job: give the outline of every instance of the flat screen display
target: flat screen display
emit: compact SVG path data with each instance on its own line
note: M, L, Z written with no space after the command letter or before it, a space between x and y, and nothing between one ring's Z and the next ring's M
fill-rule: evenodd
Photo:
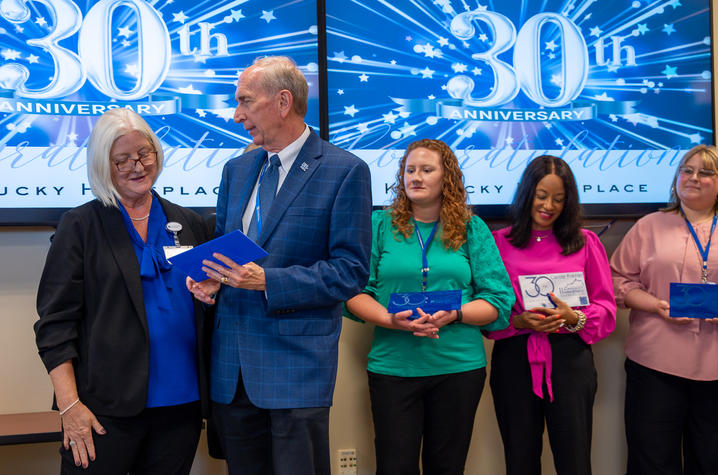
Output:
M439 138L450 145L460 160L472 205L504 205L511 202L519 176L530 159L546 153L565 158L576 175L582 203L619 213L634 205L666 202L676 164L685 151L698 144L714 144L712 98L710 13L708 0L333 0L327 3L327 33L330 140L371 163L374 205L387 204L402 152L409 143L420 138Z
M235 0L229 1L161 0L149 2L138 0L108 0L81 2L70 0L2 0L0 10L0 223L26 224L55 221L62 209L71 208L92 199L87 179L86 144L96 118L110 107L127 107L141 114L161 139L165 155L165 167L155 186L160 195L178 204L195 207L214 207L223 164L240 153L252 139L233 119L237 75L258 56L284 54L294 58L311 84L307 122L317 129L319 124L317 0Z

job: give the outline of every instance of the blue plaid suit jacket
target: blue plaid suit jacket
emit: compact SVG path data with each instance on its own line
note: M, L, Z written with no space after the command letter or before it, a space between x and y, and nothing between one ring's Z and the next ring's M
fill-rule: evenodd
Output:
M290 170L272 205L256 242L270 254L256 263L265 269L267 292L244 290L223 286L218 297L213 334L211 364L211 400L229 404L235 395L240 368L247 394L255 406L270 409L330 406L336 377L338 344L341 327L341 303L362 291L368 279L371 242L371 191L369 168L363 160L320 139L315 133L311 133ZM267 153L260 149L231 160L224 167L217 205L217 236L241 228L242 216Z

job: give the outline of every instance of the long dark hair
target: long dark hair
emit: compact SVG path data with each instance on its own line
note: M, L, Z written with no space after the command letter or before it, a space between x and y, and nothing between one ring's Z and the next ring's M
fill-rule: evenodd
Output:
M549 155L543 155L532 160L524 170L512 203L509 209L509 215L511 223L511 229L508 235L508 239L514 247L523 248L527 246L531 236L532 224L531 212L537 185L541 179L550 174L555 174L562 180L565 192L564 206L561 213L553 225L553 232L562 248L562 255L569 255L581 249L585 243L585 239L581 231L582 214L578 196L578 191L574 176L568 164L560 158Z

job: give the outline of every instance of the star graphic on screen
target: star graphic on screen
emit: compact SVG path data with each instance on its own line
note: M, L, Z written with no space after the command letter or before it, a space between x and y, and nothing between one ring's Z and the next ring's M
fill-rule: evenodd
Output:
M194 62L204 64L208 58L208 56L203 55L199 54L195 54L193 58Z
M208 69L204 71L203 75L207 77L214 77L216 74L214 70L212 69Z
M416 134L415 130L418 125L411 125L407 122L405 121L403 126L399 131L402 135L404 137L413 136L417 135Z
M231 16L234 21L238 21L243 18L245 18L246 17L242 14L242 10L241 9L239 10L231 10Z
M475 67L472 69L472 73L476 76L478 76L482 75L482 69L477 67Z
M360 82L368 82L369 76L364 73L363 74L359 76Z
M673 24L664 24L664 28L661 30L664 32L668 35L670 36L670 34L676 31Z
M607 66L607 70L610 72L617 72L619 68L619 66L615 64L611 63L610 62Z
M610 114L609 117L609 118L612 122L616 122L618 121L618 117L614 114Z
M478 4L477 9L477 11L487 11L488 8L489 7L484 5Z
M638 24L637 31L642 35L651 30L648 28L646 23L641 23L643 24Z
M412 37L410 36L406 36L405 39L407 41L412 41Z
M166 5L169 5L174 3L174 0L167 0L166 3Z
M40 16L36 18L35 22L37 25L42 27L47 25L47 22L44 17Z
M486 42L488 40L488 36L486 34L482 33L478 36L479 41Z
M11 60L15 60L19 58L21 54L19 51L10 49L4 49L0 54L1 55L2 55L5 60L9 61Z
M420 71L421 75L422 73L422 78L432 78L435 71L428 68L428 65L425 69Z
M665 68L661 73L661 74L665 74L667 79L670 79L677 76L677 67L671 67L667 64Z
M553 53L549 53L548 56L549 59L555 59L556 55Z
M19 25L17 25L16 24L15 29L18 33L22 33L24 30L24 28Z
M382 114L383 119L385 123L388 123L395 124L395 120L399 117L398 115L393 113L393 111L391 111L387 114Z
M563 145L563 140L561 138L558 138L555 140L555 144L559 146L563 147L564 143Z
M440 36L437 42L441 47L448 45L449 42L447 38L441 37Z
M396 65L397 63L397 61L395 60L391 60L390 63L392 65Z
M562 75L560 74L553 74L551 77L550 82L558 86L561 86L562 82Z
M190 84L186 87L182 87L178 88L178 92L182 94L201 94L201 92L195 89L194 88L192 84Z
M596 27L590 28L590 36L600 37L601 33L602 33L601 29L597 26Z
M137 64L127 64L124 71L134 77L138 77L138 71L139 69Z
M122 40L121 43L123 47L128 47L132 44L130 42L126 40Z
M550 41L545 43L545 49L549 50L554 51L557 46L553 41Z
M466 65L462 63L453 63L451 66L451 68L455 71L453 72L460 73L465 72L467 69L467 65Z
M39 57L31 54L27 58L28 63L32 64L37 63L38 63L39 59Z
M350 107L344 106L345 111L344 112L345 115L349 115L353 118L355 114L359 112L359 110L355 108L354 104L353 103Z
M344 90L342 89L338 89L337 93L338 95L342 95L344 94Z
M365 133L369 132L369 130L368 123L361 123L357 125L357 128L360 133Z
M434 100L435 98L436 97L432 94L431 93L428 97L429 100Z
M584 16L584 21L585 21L589 20L592 16L592 13L589 13Z
M346 59L347 61L347 57L344 52L345 51L334 52L334 57L330 59L332 59L335 60L341 63L343 63Z
M274 15L273 10L268 11L262 10L262 14L260 17L268 23L272 22L271 21L277 19Z
M179 22L182 24L186 23L185 22L189 17L185 15L183 11L178 12L180 13L173 13L173 21L175 22Z
M681 0L672 0L672 1L668 3L668 5L673 7L673 9L676 9L677 7L682 5L680 1Z
M504 141L507 144L505 145L509 145L513 144L514 139L512 137L508 136L509 137L506 137Z
M196 111L197 115L201 118L204 118L206 116L206 112L202 109L196 109Z
M689 136L688 136L692 144L693 143L701 143L703 139L703 138L700 134L696 133Z
M118 36L122 36L126 38L130 36L132 32L129 27L122 27L118 28Z

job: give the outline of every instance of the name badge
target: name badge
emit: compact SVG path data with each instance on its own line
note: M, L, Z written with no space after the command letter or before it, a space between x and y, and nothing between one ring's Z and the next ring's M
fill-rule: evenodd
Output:
M164 253L167 260L182 253L193 248L193 246L188 245L186 246L163 246Z
M570 272L566 273L523 275L518 277L525 310L537 307L551 308L555 308L548 295L552 293L571 307L585 306L589 304L588 296L583 272Z

